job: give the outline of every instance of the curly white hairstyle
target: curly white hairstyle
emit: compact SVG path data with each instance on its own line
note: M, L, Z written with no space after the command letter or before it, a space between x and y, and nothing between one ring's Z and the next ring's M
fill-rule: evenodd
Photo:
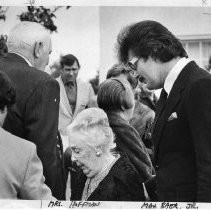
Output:
M105 152L110 152L116 145L114 142L114 135L112 130L110 126L109 125L108 119L106 114L102 109L98 108L88 108L79 113L73 121L67 128L67 132L69 139L70 142L72 138L77 138L77 136L82 136L85 138L79 138L80 140L83 139L85 144L90 145L88 146L96 147L101 146L101 147L104 151Z

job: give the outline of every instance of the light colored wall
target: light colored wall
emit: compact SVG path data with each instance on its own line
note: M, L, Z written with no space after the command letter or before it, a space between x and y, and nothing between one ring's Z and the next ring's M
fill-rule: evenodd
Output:
M52 60L58 58L60 54L64 54L69 53L76 55L78 58L81 65L81 68L79 72L79 77L83 79L83 80L87 80L94 77L99 67L99 60L100 50L99 48L100 44L99 21L99 7L91 6L93 7L76 6L69 9L70 10L62 9L58 10L57 17L55 20L55 23L58 27L58 33L54 33L52 38L53 44L53 52L52 57L51 55Z
M116 54L114 48L116 41L117 36L120 30L125 26L129 24L143 20L149 19L158 21L167 27L170 31L176 35L184 35L211 34L211 11L210 7L205 9L201 7L100 7L100 81L103 81L105 79L107 71L113 64L117 62L116 58ZM205 12L210 12L210 14L202 14Z

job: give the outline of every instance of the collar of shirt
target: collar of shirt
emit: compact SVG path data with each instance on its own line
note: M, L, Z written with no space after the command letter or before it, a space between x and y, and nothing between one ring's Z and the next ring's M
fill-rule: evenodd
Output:
M172 88L174 83L176 80L178 76L182 70L191 60L187 58L184 57L180 59L170 71L165 80L164 84L164 88L168 95L169 95L170 92Z
M115 158L108 162L108 164L103 168L101 172L92 178L88 178L85 184L85 185L82 196L82 200L87 200L88 198L94 191L98 186L103 179L107 176L110 171L112 167L115 163L120 157L120 156L118 153L117 156Z
M64 83L65 87L72 88L76 86L76 83L72 82L74 81L71 81Z
M19 56L25 60L27 64L31 67L34 67L32 65L27 58L26 58L22 55L16 52L10 52L13 53Z

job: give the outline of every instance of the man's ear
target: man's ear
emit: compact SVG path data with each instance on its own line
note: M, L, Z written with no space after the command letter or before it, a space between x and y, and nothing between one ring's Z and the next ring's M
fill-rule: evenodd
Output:
M34 46L34 56L35 58L39 58L41 56L42 52L44 45L43 47L43 42L39 41L37 41Z

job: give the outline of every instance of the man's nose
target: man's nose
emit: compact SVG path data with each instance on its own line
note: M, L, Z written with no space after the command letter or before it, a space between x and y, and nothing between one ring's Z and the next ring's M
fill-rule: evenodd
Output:
M72 77L74 74L74 72L73 71L69 71L69 73Z

